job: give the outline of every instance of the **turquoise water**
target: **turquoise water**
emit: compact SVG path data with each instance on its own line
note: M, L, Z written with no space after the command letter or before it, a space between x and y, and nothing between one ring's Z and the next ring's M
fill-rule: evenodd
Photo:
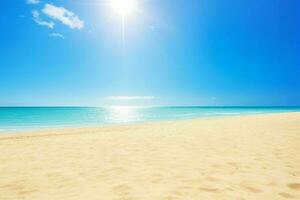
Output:
M300 112L300 107L0 107L0 132L8 132L49 128L74 127L79 127L98 126L110 124L134 123L141 122L166 120L187 119L209 117L222 116L241 115L267 113L292 112Z

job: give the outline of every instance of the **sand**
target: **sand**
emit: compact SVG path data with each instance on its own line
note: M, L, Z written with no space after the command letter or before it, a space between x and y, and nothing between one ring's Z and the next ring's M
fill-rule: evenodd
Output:
M6 200L151 200L203 200L215 199L238 200L255 200L300 199L300 113L285 113L208 119L173 121L97 128L68 129L19 134L6 134L0 136L0 200Z

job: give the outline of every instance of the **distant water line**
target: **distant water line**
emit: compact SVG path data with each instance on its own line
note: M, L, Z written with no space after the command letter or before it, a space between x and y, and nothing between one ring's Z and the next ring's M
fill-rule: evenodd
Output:
M247 115L269 113L294 112L300 112L300 107L196 107L198 106L190 107L131 107L118 106L114 107L0 107L0 132L12 132L28 130L34 130L54 128L75 127L81 127L98 126L112 124L123 124L155 121L185 119L202 118L222 116Z

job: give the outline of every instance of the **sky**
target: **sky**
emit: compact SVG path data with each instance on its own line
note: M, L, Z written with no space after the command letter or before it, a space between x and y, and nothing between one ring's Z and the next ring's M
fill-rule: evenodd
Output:
M0 106L91 106L114 105L189 105L212 106L300 106L300 2L296 0L265 0L261 1L241 0L136 0L134 8L125 16L118 13L112 2L117 0L11 0L1 2L0 35Z

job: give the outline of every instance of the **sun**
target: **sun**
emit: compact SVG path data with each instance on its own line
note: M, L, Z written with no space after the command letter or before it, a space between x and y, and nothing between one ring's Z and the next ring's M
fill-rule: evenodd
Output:
M125 17L129 15L134 12L137 8L137 4L136 0L111 0L112 7L116 13L122 16L123 17Z

